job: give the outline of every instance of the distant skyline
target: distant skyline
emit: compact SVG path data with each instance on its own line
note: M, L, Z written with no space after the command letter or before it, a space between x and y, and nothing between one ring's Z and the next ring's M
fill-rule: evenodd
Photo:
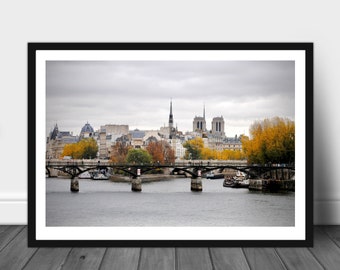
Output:
M96 130L106 124L127 124L130 129L155 130L168 125L170 105L171 99L173 106L174 125L181 131L192 131L192 124L195 116L203 116L203 110L205 106L207 129L211 130L211 122L214 117L223 116L225 123L225 132L228 137L243 134L249 135L249 126L256 120L278 116L295 120L295 66L294 61L46 61L46 136L52 130L57 122L60 131L71 131L75 135L79 134L82 127L88 122Z

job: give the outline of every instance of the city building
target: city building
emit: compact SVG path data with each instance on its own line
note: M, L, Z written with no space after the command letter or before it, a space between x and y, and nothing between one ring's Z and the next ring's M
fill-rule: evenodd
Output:
M93 127L87 122L82 128L79 136L80 138L80 140L86 138L94 137L95 135L95 133Z
M198 137L203 138L205 147L216 150L221 151L226 149L231 150L238 151L242 150L241 137L226 137L225 132L225 122L223 116L213 117L211 124L211 130L207 130L206 122L206 116L205 105L203 108L203 116L195 116L193 120L193 131L187 132L183 135L174 124L173 105L171 99L170 106L168 124L158 130L129 130L129 125L124 125L108 124L101 126L99 130L95 131L91 125L87 122L81 129L79 136L73 136L72 133L65 131L59 131L57 123L47 139L46 158L60 158L63 151L64 146L69 143L75 143L84 138L93 138L97 141L98 147L98 152L97 157L101 159L107 159L111 158L111 153L114 146L118 143L135 148L145 149L150 142L166 141L174 151L177 160L182 159L185 155L185 149L183 145L186 141Z
M101 129L105 129L107 135L111 135L111 143L113 143L115 142L117 138L122 137L120 136L129 134L129 125L123 125L111 124L107 124L103 126L101 126Z
M131 146L134 148L143 148L144 144L144 140L143 140L145 136L145 132L137 129L130 131L131 139Z
M193 132L198 132L202 134L206 132L207 130L206 126L205 111L205 107L204 105L203 112L203 116L195 116L195 117L193 121Z
M98 149L99 153L99 158L102 159L107 159L108 157L108 152L107 141L106 129L102 127L101 126L99 133L99 145Z
M226 137L223 142L223 151L224 149L236 151L241 151L242 149L242 144L241 140L243 135L237 136L236 134L235 137Z
M115 144L118 143L124 146L128 146L131 145L131 138L130 134L126 135L123 135L120 137L116 139Z
M214 117L212 121L212 125L211 132L213 135L218 135L216 136L224 137L225 135L224 129L225 129L223 116L219 116L221 117Z
M107 124L105 125L100 127L98 142L99 150L99 158L103 159L107 159L110 158L110 154L112 146L116 145L116 140L121 137L129 134L129 127L130 126L126 125Z
M135 148L140 148L145 149L148 144L152 141L161 141L162 139L162 137L160 135L158 130L149 130L143 131L136 129L132 131L130 131L130 145Z
M60 159L65 145L68 144L76 143L80 140L78 136L73 136L72 132L66 131L59 131L58 125L56 123L55 125L48 138L47 137L46 146L46 159Z
M173 150L174 150L176 160L180 160L180 159L184 158L186 149L183 146L183 145L185 141L185 137L183 136L177 136L176 138L172 139L171 138L168 142Z

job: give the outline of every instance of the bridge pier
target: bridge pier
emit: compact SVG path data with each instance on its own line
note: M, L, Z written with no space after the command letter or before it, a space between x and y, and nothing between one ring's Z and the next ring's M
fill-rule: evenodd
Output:
M198 170L198 174L197 177L193 176L192 175L191 182L191 191L200 192L201 192L203 188L202 187L202 183L201 172L202 171Z
M58 177L58 170L57 170L53 168L47 168L48 176L50 178L54 177Z
M79 182L78 178L74 177L71 178L71 183L70 188L71 192L79 192Z
M137 176L135 176L132 178L132 182L131 189L133 191L138 192L142 191L142 181L140 177L141 175L140 169L137 169Z

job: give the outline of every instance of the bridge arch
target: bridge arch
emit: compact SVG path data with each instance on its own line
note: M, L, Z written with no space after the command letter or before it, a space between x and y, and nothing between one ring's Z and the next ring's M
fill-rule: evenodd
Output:
M288 169L292 175L295 170L294 166L265 166L242 163L228 162L211 162L209 161L181 162L169 164L116 164L111 162L101 161L88 161L76 160L71 162L67 161L46 161L46 171L49 176L51 175L51 169L56 169L65 173L74 178L87 171L99 169L107 169L112 168L124 172L133 177L137 177L137 169L140 169L142 175L143 174L151 170L166 168L170 168L172 174L178 172L182 172L193 177L198 177L198 169L203 174L211 171L218 170L221 172L226 169L230 169L236 171L240 171L247 174L252 178L258 178L270 171Z

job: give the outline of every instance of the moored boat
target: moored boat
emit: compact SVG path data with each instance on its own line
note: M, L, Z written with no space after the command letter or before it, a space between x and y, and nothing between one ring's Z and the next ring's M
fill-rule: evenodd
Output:
M92 177L93 180L108 180L109 178L109 177L102 173L96 173L98 174L94 174Z
M236 175L232 177L228 177L224 179L223 185L224 187L239 188L249 188L249 179L247 179L247 175L245 173L238 171L237 171Z
M232 187L233 183L234 185L234 180L230 178L226 178L223 183L223 186L226 187Z
M235 188L249 188L249 179L246 179L242 180L234 180L234 182L232 186L230 187Z
M237 171L235 176L232 178L236 181L241 181L246 179L247 177L247 176L244 172L238 171Z
M88 171L82 173L77 177L80 179L91 179L92 177L91 173Z
M222 179L225 177L223 176L225 175L221 174L207 173L206 175L206 179Z

